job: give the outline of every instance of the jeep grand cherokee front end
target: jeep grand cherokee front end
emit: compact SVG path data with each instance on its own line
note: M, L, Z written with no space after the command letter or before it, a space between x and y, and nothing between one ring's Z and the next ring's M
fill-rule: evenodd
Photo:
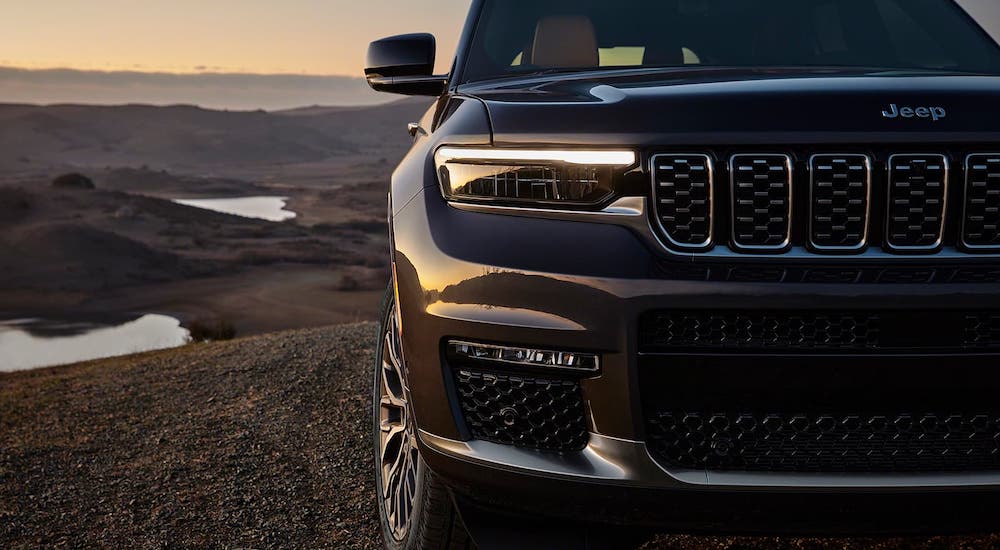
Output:
M428 35L401 35L371 45L367 75L375 89L439 98L412 131L415 145L393 175L390 199L393 280L384 311L373 403L380 514L388 548L554 546L596 545L609 524L711 532L891 532L996 527L995 501L1000 480L1000 47L952 0L476 0L450 74L433 76L434 40Z

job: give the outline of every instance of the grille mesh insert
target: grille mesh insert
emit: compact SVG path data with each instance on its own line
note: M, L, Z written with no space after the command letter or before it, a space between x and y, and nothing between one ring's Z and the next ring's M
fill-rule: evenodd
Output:
M879 315L871 313L823 313L805 312L801 313L729 312L685 312L665 311L645 313L640 323L640 342L644 351L662 351L674 349L847 349L862 350L876 348L879 342Z
M710 244L712 239L712 176L711 159L703 155L658 155L652 159L654 191L657 218L667 236L674 245L685 248L701 248Z
M643 313L639 323L639 348L641 353L712 352L730 352L769 351L775 353L832 352L872 353L894 350L900 352L925 352L929 350L972 351L993 351L1000 348L1000 313L988 310L976 311L944 310L929 311L893 310L837 312L824 311L659 310Z
M856 414L833 413L829 414L668 412L647 411L647 440L654 456L668 467L732 471L798 472L921 472L1000 470L1000 415L988 412L976 413L959 412Z
M731 158L732 210L733 244L739 248L780 250L786 247L790 241L792 192L791 179L791 158L785 155L736 155Z
M1000 154L994 155L973 155L968 158L966 168L966 199L963 232L964 245L975 248L1000 248Z
M463 369L455 373L459 401L467 424L475 438L498 443L539 450L563 452L578 451L584 448L588 440L582 397L578 383L572 381L478 372Z
M966 317L966 338L967 346L973 348L995 348L1000 346L1000 314L983 312L976 314L971 314Z
M887 234L887 241L890 246L899 249L934 249L940 244L943 232L948 169L947 159L942 155L893 155L889 161L889 172Z
M866 155L814 155L811 160L811 222L810 231L812 244L819 249L842 250L855 250L864 246L867 236L870 184L870 161Z

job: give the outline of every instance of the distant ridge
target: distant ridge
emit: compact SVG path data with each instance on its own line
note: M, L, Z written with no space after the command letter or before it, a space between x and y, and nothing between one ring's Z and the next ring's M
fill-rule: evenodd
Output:
M0 174L23 173L51 173L55 166L62 172L108 167L144 167L184 174L233 174L235 168L256 173L260 167L336 161L364 162L354 158L399 158L412 141L406 134L406 123L420 118L432 102L430 98L405 99L382 105L346 107L310 107L285 111L225 111L187 105L157 106L134 104L111 106L67 104L44 106L17 104L0 104Z

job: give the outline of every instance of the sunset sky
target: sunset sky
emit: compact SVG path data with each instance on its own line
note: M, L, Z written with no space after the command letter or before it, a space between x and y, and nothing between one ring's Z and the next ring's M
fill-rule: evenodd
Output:
M72 68L88 70L133 70L155 72L197 72L290 73L316 75L361 75L366 47L373 38L405 32L432 31L439 39L442 52L452 52L471 0L58 0L4 2L0 26L0 65L24 68ZM441 53L442 67L447 67L449 54Z
M369 91L361 79L366 48L370 40L405 32L431 32L439 38L438 72L448 70L470 0L11 0L5 2L0 20L0 102L49 103L189 103L216 108L275 109L311 104L372 104L394 98ZM958 0L996 35L1000 38L1000 0Z

